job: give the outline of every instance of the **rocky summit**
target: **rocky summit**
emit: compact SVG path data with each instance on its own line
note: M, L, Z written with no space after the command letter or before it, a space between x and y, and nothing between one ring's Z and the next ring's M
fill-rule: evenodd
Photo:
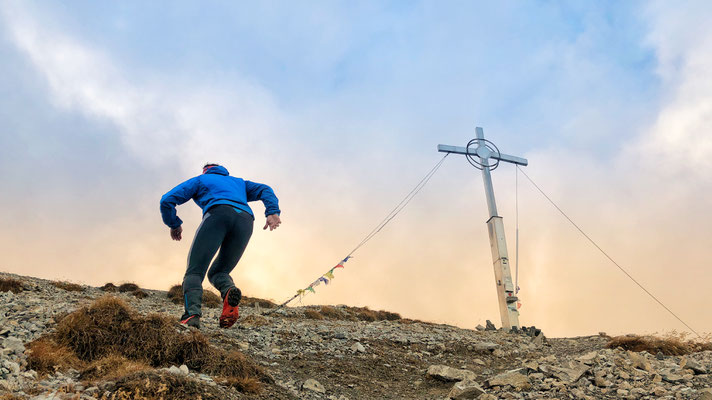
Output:
M548 338L534 329L520 334L483 328L474 330L405 319L393 313L346 306L292 307L276 310L271 302L246 297L241 306L241 318L232 329L220 329L217 322L220 308L204 308L201 331L179 325L177 319L183 310L166 292L110 285L100 288L0 273L0 399L449 399L712 399L712 353L704 347L660 346L657 351L643 351L624 339L617 342L604 334L573 338Z

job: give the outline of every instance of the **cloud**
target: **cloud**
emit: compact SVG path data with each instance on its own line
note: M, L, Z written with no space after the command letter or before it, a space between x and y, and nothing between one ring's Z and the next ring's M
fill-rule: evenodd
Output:
M703 199L709 196L709 141L702 133L709 124L708 42L691 39L707 31L702 18L678 10L680 23L671 22L664 2L651 7L646 16L647 42L618 21L629 14L591 7L582 10L494 8L473 11L422 4L404 9L330 8L303 25L283 10L258 9L265 19L246 13L237 21L241 54L255 54L255 67L243 56L237 69L215 67L213 79L165 62L155 70L143 58L132 59L90 34L104 31L72 32L57 11L23 2L5 2L0 9L9 40L44 84L37 96L49 101L65 119L56 131L50 121L35 130L52 129L60 143L69 136L63 131L83 127L70 146L55 148L36 132L36 149L53 149L68 159L77 153L112 151L139 164L129 169L101 163L101 153L90 160L110 174L108 181L85 173L67 189L51 183L52 177L21 171L24 182L10 185L23 201L0 198L12 214L13 228L0 230L8 264L15 271L54 277L75 276L96 285L108 280L131 280L160 289L180 280L189 243L170 243L157 215L156 200L172 185L197 172L203 161L222 161L239 174L274 184L283 203L285 225L271 235L258 230L235 275L247 293L283 300L337 262L437 161L436 143L464 144L477 123L504 152L529 157L528 173L605 249L687 320L698 314L692 307L712 281L704 268L710 221ZM463 159L452 156L414 202L356 256L331 285L304 299L305 303L345 303L391 309L409 316L470 327L487 319L498 320L485 218L486 210L480 177ZM680 327L584 241L520 176L522 321L556 335L655 330ZM495 187L513 253L513 170L505 165L494 173ZM196 227L201 213L193 206L179 208L187 227ZM660 66L653 78L645 56L652 48ZM710 318L700 318L699 330L712 330ZM93 147L84 146L99 134L106 139ZM137 38L147 32L125 23ZM201 41L195 47L227 48ZM687 291L693 279L699 291ZM282 64L294 67L277 74ZM49 150L46 158L60 157Z

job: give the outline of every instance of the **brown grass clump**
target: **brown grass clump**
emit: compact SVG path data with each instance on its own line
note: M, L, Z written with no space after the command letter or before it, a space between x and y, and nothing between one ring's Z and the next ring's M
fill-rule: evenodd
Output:
M712 344L709 340L697 341L687 339L687 334L680 334L676 332L672 332L661 337L650 335L641 336L639 335L628 335L612 337L606 347L611 348L621 348L636 352L640 352L645 351L651 354L656 354L659 352L665 355L684 355L699 351L712 350Z
M202 298L202 302L206 307L213 308L217 308L222 306L223 302L222 298L218 295L211 291L205 290L204 289Z
M240 377L238 378L229 378L222 383L227 386L236 388L239 391L244 393L257 394L261 391L261 387L260 383L257 379L250 377Z
M185 377L163 372L144 371L131 374L117 380L110 398L114 400L157 400L161 399L188 400L200 399L205 400L222 400L227 396L219 388Z
M401 319L400 315L396 313L385 311L377 311L371 310L367 307L360 308L352 308L348 309L355 315L355 317L362 321L380 321L384 320L393 321Z
M81 292L85 290L81 285L73 283L61 281L52 281L51 284L56 287L62 289L66 291L79 292Z
M9 394L3 394L1 397L0 395L0 400L24 400L27 398L22 396L8 393Z
M29 351L27 356L28 368L36 371L40 374L44 374L53 373L57 370L62 369L74 368L79 369L83 364L75 355L70 348L58 344L48 337L42 337L28 344Z
M58 323L56 331L57 342L72 349L81 360L91 361L114 351L116 347L122 347L131 320L131 312L128 306L121 300L117 298L105 296L97 300L88 307L83 308L66 316Z
M167 293L167 297L175 304L182 304L184 300L183 297L182 285L178 284L177 284L175 285L174 285L169 289Z
M81 371L81 379L86 380L115 380L126 375L137 372L144 371L151 369L149 365L143 362L129 360L122 355L111 354L95 361L94 361Z
M305 310L304 311L304 315L306 318L318 320L323 320L324 316L317 311L312 309L307 309Z
M20 281L16 279L10 278L0 278L0 292L11 292L17 294L25 290L24 284Z
M122 293L129 292L134 292L140 289L140 287L134 283L125 283L118 286L118 291Z
M58 324L54 336L46 339L60 348L65 348L83 362L90 363L86 370L87 377L97 373L111 363L119 364L114 372L118 377L122 372L140 371L143 364L155 367L186 364L190 369L227 378L252 378L270 383L270 377L258 366L239 352L227 352L212 346L204 335L194 330L187 332L178 328L176 321L166 316L155 314L145 316L139 315L118 298L106 296L97 300L88 307L82 308L64 317ZM48 361L46 368L61 367L65 364Z
M105 292L117 292L118 290L117 286L112 283L108 282L110 283L107 283L103 286L100 289Z
M213 308L217 308L222 306L223 302L221 297L217 294L213 292L208 290L203 290L202 302L206 307ZM175 304L181 304L184 302L183 295L182 285L176 284L169 289L167 293L167 297Z
M140 289L139 289L132 292L133 295L138 298L141 299L148 297L149 295L148 293Z
M350 315L346 313L342 312L336 308L332 306L321 306L319 311L322 315L328 319L335 320L339 320L352 319Z
M246 307L252 307L269 308L269 309L277 307L277 304L269 300L251 297L243 296L240 305Z
M242 325L253 326L253 327L260 326L265 326L270 324L269 320L266 318L262 316L258 315L249 315L240 319L240 324Z

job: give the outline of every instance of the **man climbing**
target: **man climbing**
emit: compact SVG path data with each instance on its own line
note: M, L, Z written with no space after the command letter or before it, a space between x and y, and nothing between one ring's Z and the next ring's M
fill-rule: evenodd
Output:
M184 203L191 199L203 210L203 219L196 232L188 257L188 263L182 286L183 290L185 311L181 319L181 323L200 329L201 306L203 290L202 283L207 272L210 283L219 290L223 299L223 309L219 321L220 327L227 328L232 326L239 317L239 303L241 299L241 292L235 285L229 274L235 267L242 255L252 235L254 216L247 202L261 200L265 207L266 222L263 229L275 230L281 223L278 200L273 191L269 186L229 176L227 169L217 164L206 164L201 175L188 180L175 187L161 198L160 207L163 221L170 229L171 239L178 241L182 238L182 220L176 215L176 206ZM208 270L209 265L217 251L218 253Z

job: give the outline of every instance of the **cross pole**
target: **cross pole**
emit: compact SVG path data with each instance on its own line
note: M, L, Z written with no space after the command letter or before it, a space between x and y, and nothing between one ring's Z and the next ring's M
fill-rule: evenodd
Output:
M465 155L474 166L482 170L485 191L489 213L489 217L487 221L492 254L494 271L500 311L503 328L507 330L520 328L519 321L518 302L509 264L503 221L502 217L498 215L490 170L496 168L501 160L502 161L524 166L528 165L528 161L522 158L501 153L494 144L484 138L482 127L476 127L476 138L471 141L467 147L461 147L438 144L438 152L460 154ZM492 159L497 161L491 162Z

